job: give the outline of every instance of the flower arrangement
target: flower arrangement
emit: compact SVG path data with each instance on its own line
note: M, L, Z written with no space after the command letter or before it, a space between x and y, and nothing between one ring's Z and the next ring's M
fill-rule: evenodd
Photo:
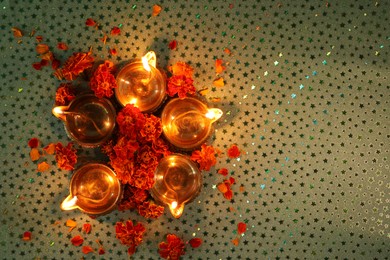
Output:
M123 197L118 206L119 211L132 210L136 211L145 218L158 218L164 213L164 207L154 203L149 193L154 183L154 172L160 160L172 153L169 146L162 137L162 128L161 119L155 115L143 113L133 104L128 104L118 111L116 119L117 131L110 140L101 146L102 152L108 156L108 163L114 170L118 178L124 186ZM54 55L48 45L41 43L42 37L36 36L38 43L36 50L42 61L33 63L33 69L40 70L51 63L55 77L66 82L61 82L56 92L55 99L55 105L67 106L77 95L78 89L71 83L88 69L90 90L99 98L111 98L117 85L115 77L115 64L107 59L97 66L91 49L87 52L78 52L71 55L60 67L60 62ZM188 64L184 62L178 62L167 68L171 75L167 80L167 96L183 98L197 95L197 91L194 85L193 75L194 69ZM31 149L30 157L33 161L37 161L46 154L55 154L55 158L58 168L65 170L73 170L77 162L77 151L71 142L66 145L51 143L44 148L43 152L39 151L39 139L31 138L28 143ZM128 247L128 254L133 255L141 242L146 229L142 223L135 224L130 220L116 223L116 237L120 242ZM165 242L161 242L158 247L160 257L168 259L178 259L185 254L185 247L188 244L195 249L202 244L201 238L194 238L189 241L185 242L174 234L168 234ZM192 152L190 159L197 163L200 170L208 171L217 163L217 156L222 152L209 145L203 144L200 149ZM225 198L230 200L234 196L231 187L236 181L231 177L222 182L217 186ZM228 151L229 158L236 158L241 154L237 146L233 145ZM71 243L76 246L81 246L84 239L78 234L71 239ZM100 25L90 17L86 21L86 26L98 29ZM221 59L216 59L216 73L221 73L225 68ZM51 166L46 162L40 162L38 166L38 171L47 171ZM117 26L110 30L110 36L120 35L121 31ZM220 77L212 83L216 86L224 86L224 80ZM90 246L83 246L82 253L87 254L94 251ZM61 50L67 50L68 46L64 43L58 43L57 48ZM87 235L91 229L91 225L87 223L82 227ZM98 254L104 254L105 250L97 239L99 247ZM18 37L22 37L22 32L16 28L12 32ZM26 241L31 239L31 232L27 232L22 238ZM228 175L228 170L224 168L217 172L224 176ZM177 46L177 42L173 41L168 45L173 51ZM153 7L153 13L157 16L160 10L157 5ZM73 230L76 224L71 221L66 221ZM110 48L109 53L116 56L116 49ZM106 33L101 41L105 44L108 37Z

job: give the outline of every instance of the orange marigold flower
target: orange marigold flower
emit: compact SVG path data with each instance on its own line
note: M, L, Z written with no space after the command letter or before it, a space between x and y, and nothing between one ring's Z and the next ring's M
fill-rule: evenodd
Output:
M169 49L174 50L177 48L177 41L176 40L172 40L169 44L169 46L168 44Z
M162 127L161 120L160 118L153 115L150 115L145 117L145 122L142 129L140 130L139 135L141 140L144 141L149 142L153 142L159 138L162 132Z
M56 106L57 105L63 106L67 105L76 97L74 91L73 92L73 87L71 83L61 83L56 92L55 99Z
M116 120L117 124L118 122L119 130L120 134L126 136L130 139L135 140L138 132L143 128L145 121L145 117L143 113L136 107L132 104L127 104L118 114Z
M193 95L196 93L196 89L194 85L193 84L193 79L187 77L183 75L174 75L168 79L167 90L167 94L172 97L178 94L179 98L184 98L188 95Z
M133 158L129 159L122 159L118 157L110 160L110 163L117 175L117 178L124 184L128 184L133 182L134 162Z
M236 145L232 145L228 150L228 157L231 158L235 158L239 157L241 153L239 149Z
M185 254L185 243L180 238L173 234L168 234L167 237L167 241L165 242L161 242L159 245L159 251L160 257L165 258L163 259L177 260L183 255Z
M72 148L73 143L69 143L64 147L61 143L57 143L56 146L56 153L55 157L58 167L63 170L73 170L77 160L76 150Z
M28 142L28 146L31 148L37 148L39 144L39 140L38 139L34 137L35 138L31 138Z
M29 231L27 231L23 233L22 240L26 241L30 241L32 237L32 233Z
M173 65L167 68L173 75L175 75L179 76L180 75L184 76L188 78L192 78L193 72L194 69L188 64L184 62L178 62Z
M189 245L190 244L192 248L196 248L200 247L200 246L202 243L203 242L202 239L198 238L193 238L189 241Z
M91 88L94 92L97 97L100 98L106 97L110 97L114 94L113 89L117 87L116 79L112 73L113 68L114 64L110 61L105 61L104 63L98 66L90 80L89 84Z
M152 143L152 147L154 151L155 152L165 157L166 156L170 155L172 152L170 151L168 146L163 139L159 138Z
M79 53L75 53L70 57L68 58L62 68L56 70L54 74L60 80L64 78L67 80L73 80L86 69L91 68L93 65L94 59L91 55L91 52L81 53L80 51Z
M75 236L70 240L73 245L78 246L83 245L81 244L85 241L84 240L80 235L77 235Z
M164 212L164 207L148 201L146 201L139 205L137 209L138 209L138 213L142 216L146 218L157 218L161 216Z
M239 234L242 234L246 232L247 226L245 223L241 222L239 223L238 224L238 229L237 229Z
M153 16L158 16L162 9L162 7L156 4L154 6L153 4L152 15Z
M154 184L154 172L157 165L158 164L156 164L151 167L147 166L137 168L134 172L133 176L131 176L130 181L129 183L134 186L138 188L146 190L150 190Z
M97 25L96 21L91 18L87 18L86 23L85 22L86 26L91 26L92 27Z
M63 42L59 42L57 45L57 48L60 50L68 50L68 48L67 44Z
M116 26L112 28L110 32L111 35L119 35L121 32L120 28Z
M116 223L116 238L120 240L121 243L129 247L128 250L128 254L130 255L134 254L138 245L141 244L144 232L146 231L145 227L140 223L137 223L135 226L131 220L127 220L125 223L119 222Z
M123 197L118 206L118 210L122 211L127 210L131 210L136 208L144 202L148 198L148 194L146 190L140 189L127 184L124 187Z
M120 136L116 144L113 148L116 157L122 159L131 159L134 157L134 153L139 149L139 145L138 142L129 139L124 136Z
M200 167L198 168L201 170L206 170L206 171L210 170L210 168L216 164L215 150L212 146L208 146L205 144L203 144L200 151L198 150L192 152L191 159L192 160L198 163Z
M223 60L221 59L216 59L215 61L216 73L220 73L224 71L227 68L221 64L223 64Z

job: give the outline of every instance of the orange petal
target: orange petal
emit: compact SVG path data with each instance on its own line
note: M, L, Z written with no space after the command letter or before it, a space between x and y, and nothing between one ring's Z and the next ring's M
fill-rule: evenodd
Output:
M220 183L217 185L217 189L222 193L226 193L228 190L228 188L225 183Z
M70 240L73 245L78 246L83 245L81 244L85 241L84 240L80 235L77 235Z
M224 54L225 53L229 55L231 55L232 54L230 50L231 49L225 48L224 50Z
M242 184L239 188L240 192L244 192L245 190L244 184L243 186Z
M55 145L54 143L50 143L50 144L43 148L46 153L51 155L55 153Z
M41 44L41 43L37 45L36 48L37 53L42 54L44 54L48 52L49 50L49 46L46 44Z
M59 42L57 45L57 48L61 50L68 50L68 48L67 44L63 42Z
M217 87L223 87L224 85L224 81L222 77L219 78L215 80L214 79L213 85Z
M37 37L36 35L36 40L38 43L42 42L43 38L42 36L38 35Z
M86 254L90 253L94 251L91 246L84 246L82 247L82 251L85 255Z
M87 223L85 223L84 225L83 223L83 227L82 230L87 234L89 234L91 230L91 224Z
M42 162L38 164L37 171L39 172L43 172L48 170L49 168L50 170L50 165L46 162Z
M36 161L40 158L40 154L38 149L36 148L32 148L30 152L30 157L32 161Z
M156 4L153 6L152 16L158 16L162 9L162 7Z
M236 247L239 243L239 238L236 238L231 241Z
M22 31L18 28L16 27L12 27L12 29L11 29L15 38L19 38L23 36L23 35Z
M216 69L216 73L220 73L224 71L227 68L221 64L223 64L223 60L221 59L216 59L215 63Z
M69 227L70 227L69 232L71 232L77 225L77 224L74 220L70 219L69 218L66 222L66 226Z
M209 89L207 88L205 88L198 91L198 93L202 96L206 96L209 91Z
M22 240L26 241L30 241L32 237L32 233L29 231L27 231L23 233L23 235Z

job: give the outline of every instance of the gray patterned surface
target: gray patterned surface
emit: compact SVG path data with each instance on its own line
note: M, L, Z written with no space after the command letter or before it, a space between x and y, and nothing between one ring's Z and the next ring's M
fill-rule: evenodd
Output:
M1 127L0 221L1 225L0 247L2 259L80 259L83 255L79 247L74 247L68 240L81 230L69 232L64 222L71 217L80 224L90 222L93 227L84 244L97 248L96 239L100 239L107 251L105 255L88 254L85 259L127 259L126 250L115 237L115 221L131 219L143 222L147 229L147 234L134 259L158 259L157 247L167 233L174 233L186 240L196 236L205 241L199 249L188 248L184 259L389 259L389 249L389 120L389 1L104 1L50 1L40 0L18 1L1 1L0 37ZM157 54L159 66L164 67L178 61L190 62L194 67L196 74L195 82L198 89L209 87L207 98L222 98L213 105L224 110L226 116L217 124L214 145L224 151L235 142L244 152L239 159L220 158L216 167L204 175L204 187L198 199L188 206L180 220L173 219L167 210L160 219L148 221L134 213L113 213L93 220L79 212L61 212L58 206L67 193L71 172L60 171L55 166L54 157L47 157L53 168L41 174L36 172L36 164L30 161L27 141L32 137L38 137L43 144L68 140L61 123L51 115L54 95L59 82L48 67L39 72L32 68L32 63L39 61L35 49L37 35L43 35L43 42L49 44L62 62L75 51L86 51L92 45L95 57L122 64L153 49ZM234 195L232 202L225 200L215 187L223 178L215 172L225 166L238 181L233 187ZM215 57L228 62L226 71L221 74L227 83L221 88L213 87ZM247 222L248 229L237 246L233 245L238 222ZM114 26L121 26L122 35L109 38L105 46L99 39ZM85 27L85 20L90 17L101 23L101 30ZM158 17L151 17L152 7L156 2L164 8ZM80 151L82 161L94 159L95 151ZM13 37L11 30L14 26L23 30L25 36L19 39ZM34 238L27 242L21 240L22 232L31 230ZM69 51L60 51L55 48L58 41L68 43ZM168 42L178 40L178 50L169 50ZM108 53L108 47L118 49L118 55L112 58ZM232 55L224 54L224 48L230 48ZM35 29L35 36L28 36Z

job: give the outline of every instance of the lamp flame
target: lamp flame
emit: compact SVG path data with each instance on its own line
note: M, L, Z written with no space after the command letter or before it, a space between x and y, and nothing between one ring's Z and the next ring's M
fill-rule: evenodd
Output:
M73 209L77 207L76 203L78 199L77 196L75 196L71 198L70 197L69 195L62 203L61 205L61 209L64 210L69 210Z
M217 121L223 114L222 110L215 108L210 108L209 110L208 108L206 115L205 113L206 118L210 119L213 122Z
M151 71L151 67L150 66L156 67L156 56L154 52L153 51L149 51L146 55L142 57L142 63L145 70L149 72Z

